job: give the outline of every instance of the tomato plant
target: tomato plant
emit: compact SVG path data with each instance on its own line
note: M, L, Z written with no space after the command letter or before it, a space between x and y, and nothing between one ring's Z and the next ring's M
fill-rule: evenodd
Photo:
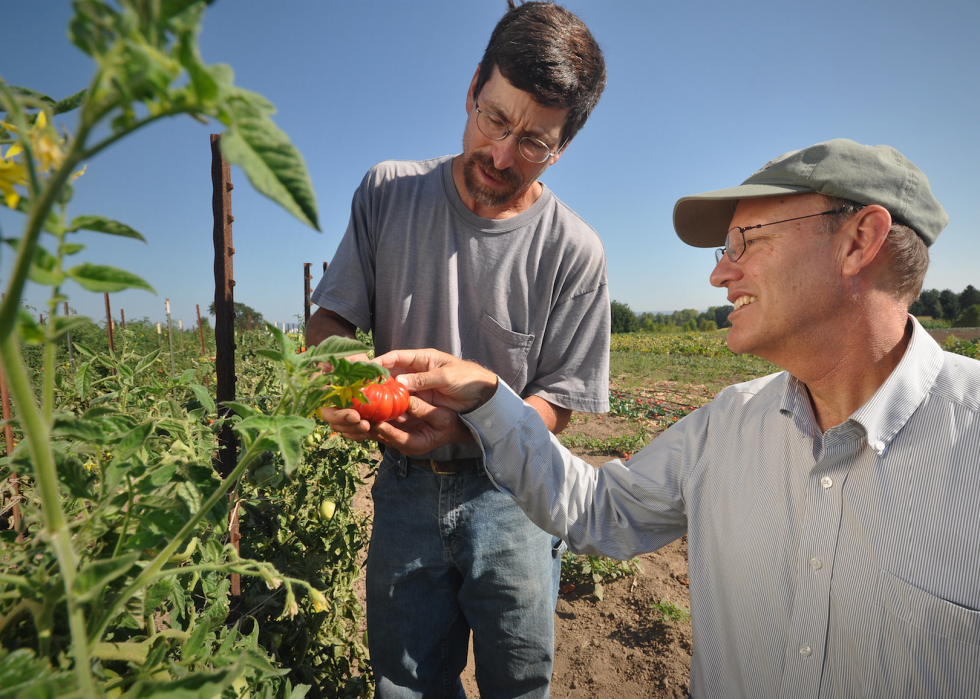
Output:
M353 398L353 405L362 418L376 422L384 422L398 417L405 413L409 405L409 392L407 388L393 377L389 377L384 383L369 384L361 392L368 402L363 402L356 397Z
M348 509L362 452L306 444L305 437L317 429L311 415L338 397L328 386L362 384L386 373L374 365L347 362L342 356L365 351L362 343L334 338L304 353L278 329L266 327L275 346L246 350L269 361L255 372L252 394L219 413L207 388L199 383L205 362L193 362L177 377L162 369L159 349L137 352L125 346L104 354L75 342L79 365L73 372L59 359L58 348L70 330L80 334L87 318L61 315L69 280L94 293L151 288L140 276L110 266L70 262L84 247L71 238L83 230L143 241L128 225L98 215L67 216L74 181L93 158L131 133L164 118L186 114L200 121L216 120L226 128L220 142L226 160L240 166L257 188L307 224L317 229L317 208L303 159L270 117L275 108L263 97L236 86L229 66L204 64L197 43L206 1L77 1L68 34L75 45L94 59L96 70L88 87L62 100L0 82L0 204L25 214L22 237L3 240L16 250L0 309L0 362L13 402L16 451L0 461L0 479L19 474L22 517L18 529L0 532L0 696L152 697L281 696L365 696L371 693L365 650L356 638L360 613L352 589L364 524ZM237 467L226 479L218 478L211 465L216 431L231 422L242 444ZM20 306L27 279L52 289L42 323ZM229 514L241 511L256 521L238 551L228 540ZM321 524L311 486L338 504L334 517ZM229 575L243 576L243 600L231 599ZM41 366L33 377L23 358L32 347ZM58 131L56 116L75 113L75 126ZM268 466L254 488L239 479ZM338 369L318 372L324 361Z

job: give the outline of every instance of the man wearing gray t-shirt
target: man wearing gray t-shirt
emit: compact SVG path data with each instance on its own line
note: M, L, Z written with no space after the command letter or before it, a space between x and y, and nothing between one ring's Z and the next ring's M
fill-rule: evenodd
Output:
M550 3L531 2L511 8L496 27L467 93L463 154L418 162L383 162L370 170L353 196L350 223L331 265L311 298L320 307L308 322L307 343L315 344L332 335L354 336L355 328L373 332L376 351L433 347L491 368L540 415L552 433L563 430L572 410L603 412L608 409L609 301L603 248L597 234L538 180L587 120L606 83L602 53L585 25L570 12ZM423 455L386 450L374 484L375 516L367 567L368 642L379 697L463 697L459 675L466 663L468 636L472 629L477 681L483 697L547 697L553 660L553 617L563 544L531 524L522 511L487 479L481 451L459 418L449 436ZM380 438L376 429L353 410L326 409L324 416L334 430L352 439ZM402 429L419 426L410 419Z

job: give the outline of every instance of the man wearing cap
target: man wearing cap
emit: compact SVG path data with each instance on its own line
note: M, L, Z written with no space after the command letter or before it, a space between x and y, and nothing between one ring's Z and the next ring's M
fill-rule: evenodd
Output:
M458 410L483 449L490 477L541 527L566 541L573 551L626 559L688 535L694 647L690 689L692 697L980 697L980 362L944 352L906 310L918 295L928 263L928 248L949 221L920 170L890 146L871 147L840 139L785 154L767 164L738 187L682 198L674 208L674 225L682 240L698 247L721 246L711 278L735 307L728 341L732 351L763 356L786 371L726 388L708 405L682 419L629 461L593 469L564 450L530 409L489 371L434 352L393 352L379 360L409 374L400 379L436 407L415 399L413 409L437 435L451 410ZM385 437L392 441L412 438L391 427Z

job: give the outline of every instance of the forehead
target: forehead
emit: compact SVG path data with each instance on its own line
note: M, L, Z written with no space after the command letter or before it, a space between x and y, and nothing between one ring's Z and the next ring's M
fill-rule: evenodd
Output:
M545 107L536 101L531 94L515 87L500 74L499 69L495 68L491 76L483 86L477 98L481 109L485 108L494 112L507 121L514 130L541 135L558 134L565 124L569 110Z
M820 193L805 193L743 199L738 201L732 220L732 226L754 225L760 223L765 223L819 212L826 208L826 197Z

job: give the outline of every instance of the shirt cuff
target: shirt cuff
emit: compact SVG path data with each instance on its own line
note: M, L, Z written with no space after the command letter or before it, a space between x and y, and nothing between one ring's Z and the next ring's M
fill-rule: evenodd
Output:
M497 389L492 398L481 406L460 416L474 434L480 437L480 441L487 446L492 446L498 443L520 422L525 408L530 408L499 376Z
M468 413L459 415L470 430L483 453L486 470L495 486L510 494L510 490L496 481L505 476L500 469L502 464L493 464L495 447L506 449L501 443L508 437L512 437L513 433L528 416L528 410L537 416L536 411L511 389L503 380L498 378L498 387L493 397L482 406ZM503 459L503 466L507 466L512 459Z

